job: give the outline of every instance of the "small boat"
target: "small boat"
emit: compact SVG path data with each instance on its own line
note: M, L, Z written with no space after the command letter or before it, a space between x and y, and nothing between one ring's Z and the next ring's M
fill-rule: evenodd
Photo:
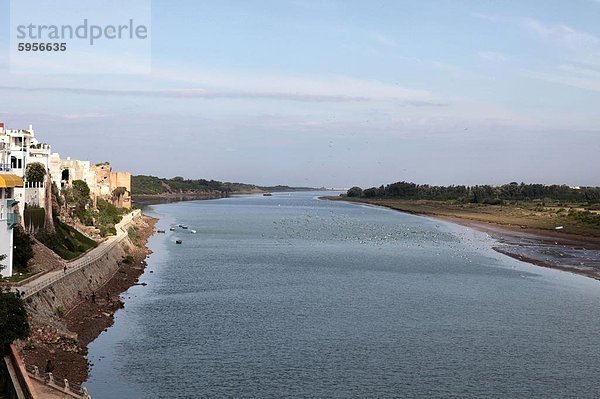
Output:
M176 228L172 227L171 226L170 231L175 231L175 229Z
M157 230L157 233L161 233L164 234L165 232L165 230Z
M192 231L190 232L194 234L197 233L197 231L193 229L189 230Z
M182 240L176 240L176 244L182 244Z
M182 225L181 228L184 229L188 229L188 226L186 225Z
M564 228L564 226L560 225L561 226L557 226L556 225L555 230L563 230Z
M268 197L268 196L272 196L272 194L270 193L263 193L263 196Z

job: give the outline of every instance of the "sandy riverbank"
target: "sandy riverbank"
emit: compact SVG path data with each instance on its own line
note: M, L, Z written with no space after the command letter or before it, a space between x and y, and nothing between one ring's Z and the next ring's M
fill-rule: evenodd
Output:
M119 295L135 284L146 266L146 258L151 252L146 246L149 237L154 234L154 227L156 219L145 216L135 222L134 227L136 232L135 243L130 252L130 258L121 264L116 274L101 287L95 291L96 297L95 303L89 295L82 293L81 300L74 308L70 309L61 317L50 322L45 321L32 320L32 334L28 341L23 345L22 354L26 364L30 367L35 365L43 372L47 360L51 359L55 367L54 374L58 379L67 378L71 384L79 385L88 379L89 364L86 358L87 352L87 345L113 324L115 312L124 306Z
M492 248L498 252L522 261L545 267L576 273L600 280L600 245L595 237L582 236L571 234L561 235L551 231L535 230L524 231L513 228L476 221L440 216L429 216L431 217L463 225L486 233L498 242Z
M527 220L528 227L523 229L523 223L497 223L481 220L481 214L464 212L458 214L446 211L442 209L438 211L429 204L421 210L418 203L414 202L407 206L403 204L387 203L383 201L347 201L355 203L377 206L381 206L398 211L425 216L458 224L484 232L496 240L497 244L492 248L498 252L522 261L541 266L574 273L600 280L600 236L576 234L540 228L530 227L532 220ZM324 199L337 200L344 200L337 197L324 198Z

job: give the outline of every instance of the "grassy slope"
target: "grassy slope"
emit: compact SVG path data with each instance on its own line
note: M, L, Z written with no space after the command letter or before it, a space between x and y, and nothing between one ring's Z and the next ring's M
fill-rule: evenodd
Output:
M55 221L56 235L52 236L46 236L41 234L38 238L42 243L59 255L62 259L70 260L75 258L86 252L90 249L97 247L98 244L93 240L85 236L73 228L59 221Z

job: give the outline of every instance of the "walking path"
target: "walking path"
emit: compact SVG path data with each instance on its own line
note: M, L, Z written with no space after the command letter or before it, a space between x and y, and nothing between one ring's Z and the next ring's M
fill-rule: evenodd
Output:
M103 257L113 248L128 236L127 229L133 220L141 216L141 210L137 209L124 216L120 223L115 225L117 234L108 238L93 249L88 252L83 256L70 262L62 261L67 267L66 272L62 269L53 271L46 273L35 279L19 287L13 287L12 290L21 292L21 297L26 298L38 292L48 286L70 274L93 263Z

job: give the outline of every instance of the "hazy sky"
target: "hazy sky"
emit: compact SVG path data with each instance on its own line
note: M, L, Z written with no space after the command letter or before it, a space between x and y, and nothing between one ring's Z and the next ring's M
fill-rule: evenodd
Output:
M152 2L152 73L148 75L25 75L8 73L9 3L0 0L0 119L13 129L33 124L41 140L49 142L61 156L111 162L115 168L167 177L178 175L265 184L283 184L339 187L376 185L401 180L435 184L502 183L512 181L600 185L600 0L494 1L476 0L416 1L281 0L265 1L177 1L157 0Z

